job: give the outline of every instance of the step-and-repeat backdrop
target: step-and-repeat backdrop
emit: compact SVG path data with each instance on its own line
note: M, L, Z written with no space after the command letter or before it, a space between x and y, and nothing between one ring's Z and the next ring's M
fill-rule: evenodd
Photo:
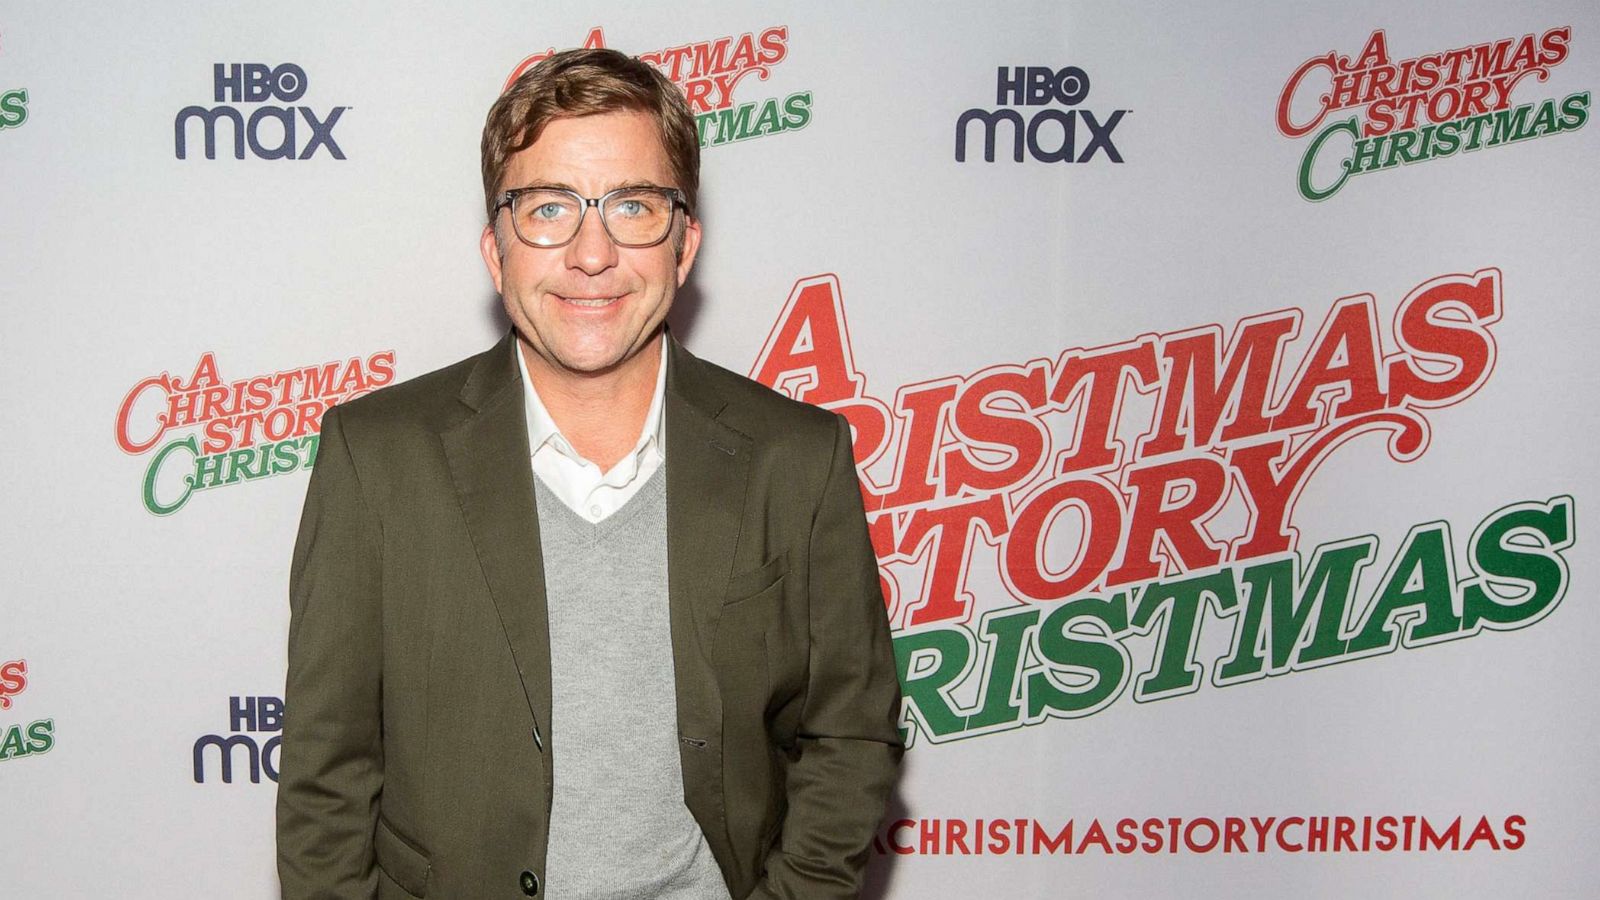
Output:
M0 572L0 896L275 897L272 812L279 755L290 549L325 410L486 348L507 327L475 247L483 215L476 153L484 113L510 76L553 48L603 45L643 56L686 90L704 147L704 251L672 322L694 352L850 418L904 687L905 775L872 849L871 897L1580 897L1597 885L1599 568L1583 526L1600 498L1596 130L1591 95L1600 84L1600 10L1588 3L919 4L900 7L478 3L0 6L0 407L5 425Z

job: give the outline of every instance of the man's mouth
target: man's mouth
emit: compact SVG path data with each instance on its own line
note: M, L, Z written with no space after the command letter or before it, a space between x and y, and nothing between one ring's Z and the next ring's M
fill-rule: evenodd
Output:
M600 308L610 305L620 299L622 295L606 297L587 296L587 297L555 295L564 302L576 306L586 308Z

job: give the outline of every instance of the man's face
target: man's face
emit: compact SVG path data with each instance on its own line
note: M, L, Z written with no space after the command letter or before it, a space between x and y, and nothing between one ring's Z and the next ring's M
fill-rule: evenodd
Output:
M578 234L564 247L540 248L523 244L512 230L509 208L501 210L481 235L481 251L515 329L545 363L570 375L609 373L647 347L666 316L675 293L690 271L699 244L700 225L681 212L673 234L654 247L618 248L605 233L597 207L588 209ZM645 184L678 188L653 120L643 113L629 111L552 120L532 145L510 157L501 186L502 190L534 185L568 188L595 199L620 186ZM681 252L676 251L678 231L682 231Z

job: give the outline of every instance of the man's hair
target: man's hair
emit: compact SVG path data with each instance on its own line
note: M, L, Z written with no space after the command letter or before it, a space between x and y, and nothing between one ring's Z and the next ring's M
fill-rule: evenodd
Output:
M552 120L621 111L641 112L654 118L670 166L692 217L696 211L699 174L699 145L695 119L681 90L652 66L610 48L562 50L535 65L515 80L493 105L487 117L481 143L481 164L487 214L491 217L510 156L532 145Z

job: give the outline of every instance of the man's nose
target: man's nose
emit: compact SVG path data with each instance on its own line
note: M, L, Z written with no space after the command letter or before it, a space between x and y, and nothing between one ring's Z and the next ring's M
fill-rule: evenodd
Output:
M599 274L617 263L617 248L605 230L599 208L595 207L587 210L577 234L567 247L567 265L580 269L590 275Z

